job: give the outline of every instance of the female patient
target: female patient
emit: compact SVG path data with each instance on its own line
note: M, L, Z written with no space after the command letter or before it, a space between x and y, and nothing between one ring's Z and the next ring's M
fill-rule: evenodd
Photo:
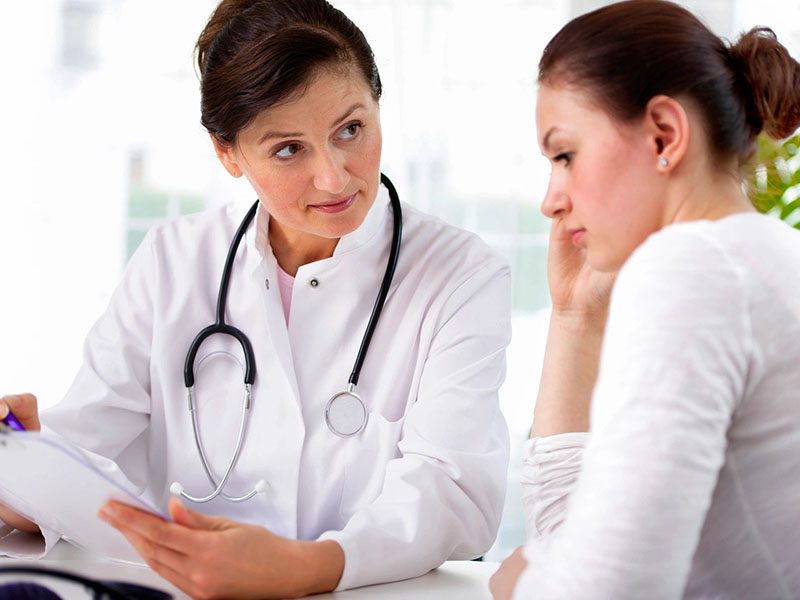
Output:
M523 477L530 541L504 563L490 584L496 598L800 598L800 232L751 208L743 185L742 166L752 157L758 133L781 139L800 126L800 67L768 29L754 29L727 46L685 9L660 0L633 0L604 8L571 21L548 45L540 62L537 120L540 146L553 165L543 212L553 220L550 273L554 309L545 368ZM603 308L602 290L619 269L608 312Z

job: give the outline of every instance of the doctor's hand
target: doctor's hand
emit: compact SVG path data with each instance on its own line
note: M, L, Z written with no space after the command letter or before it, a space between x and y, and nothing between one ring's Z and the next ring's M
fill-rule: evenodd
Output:
M489 587L494 600L509 600L512 598L517 582L527 565L526 561L523 554L523 547L520 546L507 558L502 562L500 567L491 577L489 583Z
M39 431L41 427L38 414L37 398L33 395L28 393L27 394L7 395L0 397L0 419L4 419L10 410L23 426L29 431Z
M155 571L194 598L290 598L334 590L341 576L344 566L344 554L339 544L333 541L299 541L280 537L261 527L237 522L220 517L210 517L188 509L177 498L171 498L168 511L175 522L167 522L158 517L112 500L102 507L99 517L120 531Z
M22 394L18 395L7 395L0 398L0 419L5 418L10 410L23 426L29 431L39 431L40 427L36 397L31 394ZM40 528L33 522L11 510L4 505L0 503L0 520L13 528L30 533L40 533Z

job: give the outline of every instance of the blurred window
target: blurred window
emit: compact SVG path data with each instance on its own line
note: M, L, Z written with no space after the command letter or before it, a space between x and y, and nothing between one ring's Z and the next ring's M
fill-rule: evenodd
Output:
M0 392L37 391L42 407L54 404L67 389L80 363L82 338L104 309L123 266L149 227L156 221L228 202L251 202L254 194L245 181L232 179L221 167L199 122L199 87L192 60L193 42L216 4L216 0L39 0L13 3L17 23L36 23L37 27L10 29L0 40L0 60L24 93L4 94L7 139L15 141L3 156L3 201L0 205L0 247L2 278L14 293L2 294L3 338L14 341L0 346ZM538 210L547 186L549 166L538 150L534 118L537 61L545 44L569 18L609 2L545 0L333 0L362 28L375 51L385 90L381 108L384 138L383 167L407 202L480 235L510 261L513 275L514 334L508 356L508 375L500 399L512 435L512 461L506 507L497 546L486 557L496 560L524 541L519 485L520 455L530 424L544 347L549 305L546 281L547 221ZM796 57L800 48L800 5L779 0L686 0L717 32L732 39L738 31L760 24L771 25Z

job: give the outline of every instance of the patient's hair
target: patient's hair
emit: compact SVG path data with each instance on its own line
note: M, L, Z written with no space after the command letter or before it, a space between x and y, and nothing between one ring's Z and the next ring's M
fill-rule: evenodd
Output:
M343 74L353 69L363 77L376 100L380 98L382 86L372 51L363 34L349 18L324 0L223 0L217 7L200 35L196 45L196 55L201 81L201 123L222 144L233 144L239 131L253 121L260 112L290 99L294 95L303 91L320 68L340 69Z
M622 122L629 122L643 115L650 98L662 94L677 98L691 98L700 110L711 147L718 159L738 156L741 165L754 154L756 137L763 131L773 138L784 138L800 127L800 66L777 40L772 30L760 26L741 35L735 44L727 45L690 12L667 0L628 0L599 9L572 20L548 43L539 65L539 83L572 86L585 91L605 110Z

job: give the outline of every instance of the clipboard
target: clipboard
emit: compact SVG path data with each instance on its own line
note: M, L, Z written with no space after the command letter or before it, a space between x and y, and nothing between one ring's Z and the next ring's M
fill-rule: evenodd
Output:
M121 533L97 517L98 510L108 500L113 499L154 514L166 520L171 520L165 513L141 499L129 484L117 481L95 465L81 449L48 432L17 432L4 428L0 433L0 501L42 527L59 533L64 538L92 554L127 562L143 564L143 560Z

